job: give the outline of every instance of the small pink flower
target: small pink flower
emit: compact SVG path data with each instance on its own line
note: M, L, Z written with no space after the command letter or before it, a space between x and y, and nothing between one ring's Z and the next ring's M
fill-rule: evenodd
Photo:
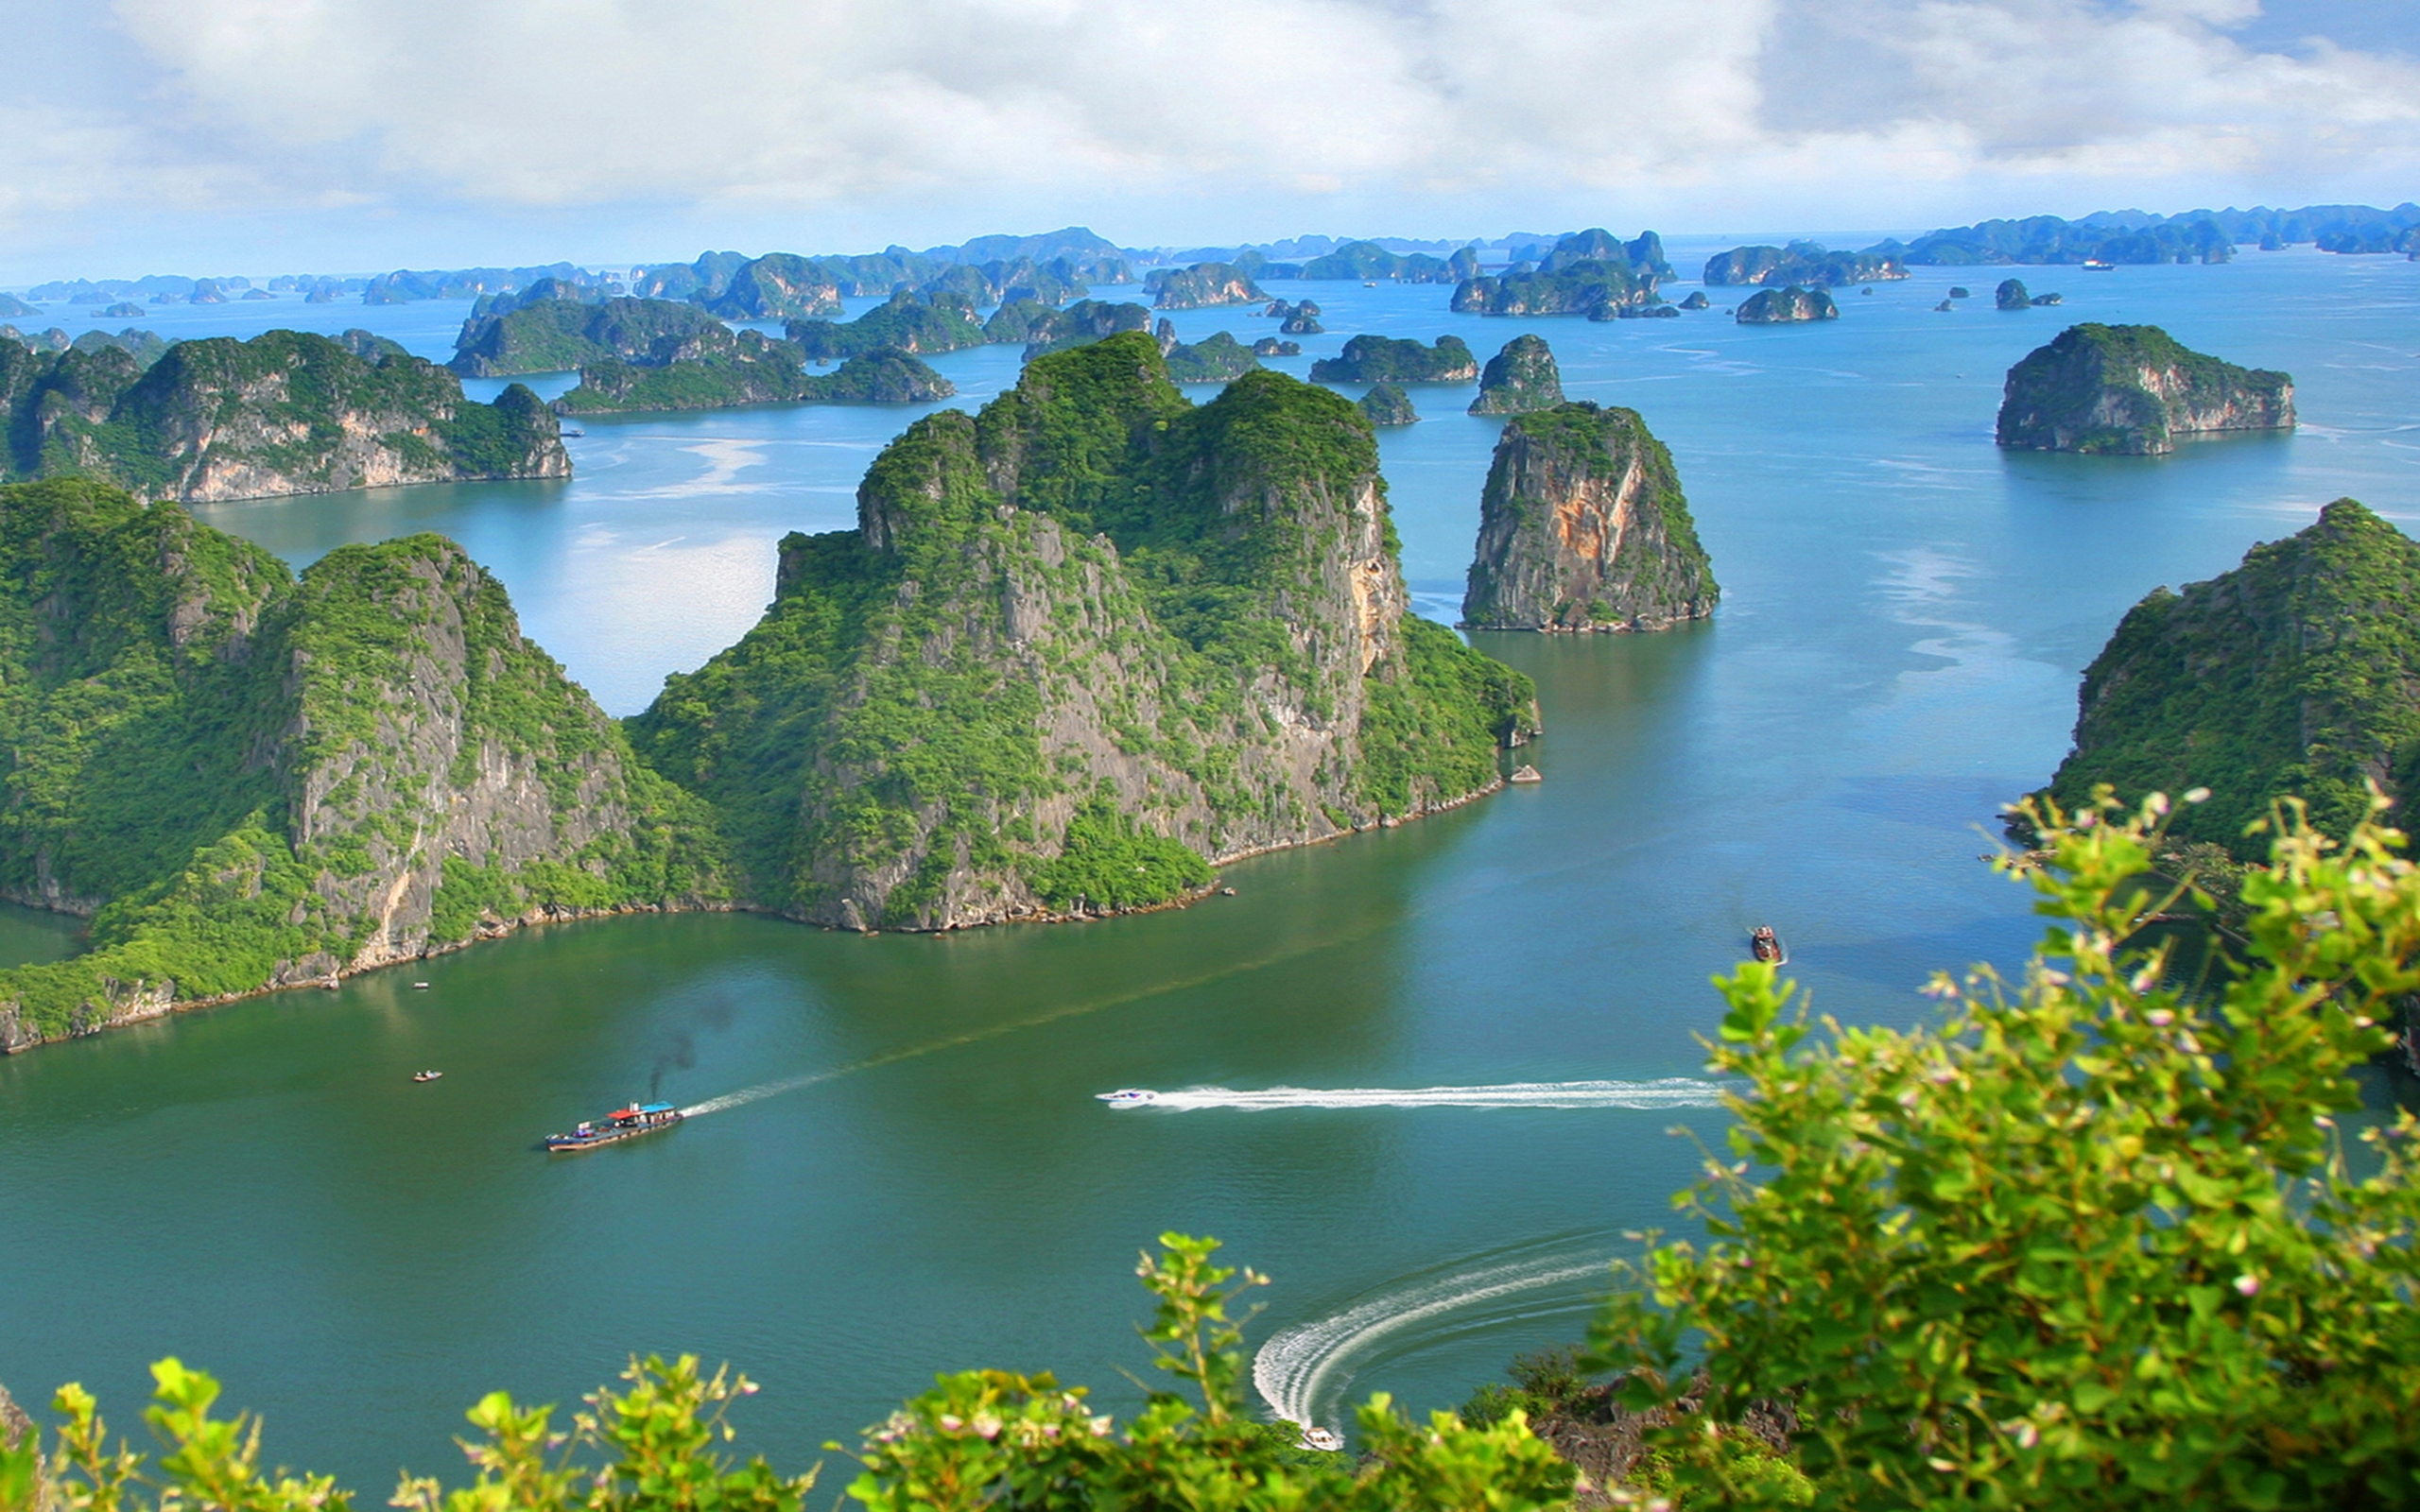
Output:
M2260 1280L2256 1277L2248 1272L2238 1277L2233 1283L2234 1288L2243 1297L2250 1297L2257 1294L2260 1288Z

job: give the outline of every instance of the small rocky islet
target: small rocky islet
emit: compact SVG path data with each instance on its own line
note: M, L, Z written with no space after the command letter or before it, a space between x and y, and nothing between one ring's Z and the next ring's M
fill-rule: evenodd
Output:
M1514 338L1490 359L1480 376L1479 393L1467 408L1472 415L1512 415L1553 408L1564 402L1558 368L1547 343L1536 335L1526 334Z

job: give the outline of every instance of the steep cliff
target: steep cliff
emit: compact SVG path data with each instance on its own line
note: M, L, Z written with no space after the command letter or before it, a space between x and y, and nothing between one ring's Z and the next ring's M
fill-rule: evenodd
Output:
M1150 310L1137 303L1084 300L1033 319L1027 328L1024 358L1028 361L1037 356L1094 342L1125 331L1150 331L1152 322Z
M18 478L69 475L105 479L149 497L205 502L414 483L569 476L570 466L553 418L528 389L514 384L493 405L465 401L458 379L443 369L396 350L376 349L371 357L324 336L274 330L245 342L222 337L176 343L146 370L130 353L115 349L58 353L40 369L26 369L25 349L0 343L0 392L10 395L9 475Z
M2094 783L2108 782L2130 803L2155 790L2176 797L2197 786L2210 790L2206 802L2179 806L2172 828L2180 838L2216 843L2251 861L2267 857L2268 838L2242 833L2277 798L2300 797L2322 828L2340 834L2364 811L2366 780L2401 800L2393 820L2409 830L2413 820L2402 808L2420 784L2420 546L2358 503L2345 498L2325 507L2317 522L2291 538L2254 547L2238 568L2178 593L2159 588L2130 611L2083 678L2073 750L2048 790L2070 807L2088 799Z
M1481 522L1463 610L1464 622L1475 628L1553 630L1653 630L1712 614L1720 592L1697 535L1669 455L1633 410L1576 403L1512 420L1498 440L1481 502Z
M1996 431L2001 447L2099 454L2160 455L2174 452L2176 437L2234 431L2290 430L2295 422L2292 382L2286 373L2243 368L2186 349L2159 327L2083 324L2069 329L2011 368Z
M0 799L0 891L25 902L94 916L90 954L0 973L0 1050L208 1000L324 977L424 953L529 919L635 907L701 904L728 896L718 837L699 802L631 761L622 733L544 652L525 642L502 589L451 543L432 535L337 550L296 579L267 552L194 522L183 510L79 480L0 487L0 747L9 753Z
M694 674L672 678L655 706L631 723L638 747L665 772L718 804L759 902L812 921L853 927L945 928L1032 914L1163 902L1208 881L1208 860L1311 840L1454 802L1495 784L1498 746L1536 728L1527 681L1409 613L1370 429L1342 398L1273 372L1249 372L1199 408L1177 393L1150 335L1131 332L1038 360L977 418L948 410L920 420L877 458L859 492L859 530L784 541L775 604L747 638Z
M1154 309L1180 310L1267 301L1270 297L1257 286L1246 273L1229 264L1213 262L1152 274L1147 284L1152 293Z
M1510 342L1490 359L1480 377L1480 392L1467 408L1472 415L1519 414L1552 408L1564 403L1556 362L1545 339L1527 333Z
M1743 301L1735 313L1737 323L1791 323L1839 318L1838 305L1826 292L1791 285L1781 289L1766 288Z
M573 370L601 361L657 362L720 322L696 305L669 301L635 299L601 300L551 299L514 301L468 318L458 336L456 353L448 365L458 375L478 377Z
M843 313L840 284L832 270L821 262L787 253L774 253L745 262L731 272L728 284L700 301L711 313L728 319L783 319L828 317Z
M1394 338L1366 334L1350 338L1338 357L1321 359L1314 363L1309 376L1316 382L1462 383L1478 378L1478 364L1470 348L1459 336L1443 335L1426 347L1415 339Z

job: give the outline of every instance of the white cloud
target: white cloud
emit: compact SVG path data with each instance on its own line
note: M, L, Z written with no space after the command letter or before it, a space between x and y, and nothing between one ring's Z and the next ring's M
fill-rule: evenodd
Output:
M1833 224L1879 221L1897 205L1953 202L1962 186L2033 181L2083 199L2148 202L2194 187L2410 180L2420 166L2420 68L2402 59L2322 45L2289 56L2247 47L2233 33L2259 13L2252 0L114 0L112 48L151 71L23 95L0 132L0 222L37 241L60 221L97 224L133 205L327 218L334 204L386 206L402 215L662 212L694 219L816 209L828 215L924 202L1029 207L1032 221L1093 217L1116 233L1120 201L1225 207L1231 224L1268 204L1403 205L1393 223L1416 231L1425 205L1519 215L1521 205L1720 206L1729 221L1822 204Z

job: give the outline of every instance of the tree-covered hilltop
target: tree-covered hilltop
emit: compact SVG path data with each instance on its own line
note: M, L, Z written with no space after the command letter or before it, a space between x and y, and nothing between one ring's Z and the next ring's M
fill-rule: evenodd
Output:
M1564 403L1557 364L1547 342L1532 333L1515 337L1490 359L1480 376L1480 392L1467 409L1473 415L1511 415L1552 408Z
M1146 289L1153 295L1153 308L1164 310L1186 310L1241 303L1265 303L1270 299L1245 272L1230 264L1212 262L1183 268L1155 271L1146 280Z
M1476 628L1547 630L1659 630L1711 614L1720 594L1668 454L1636 411L1580 402L1513 417L1499 438L1482 496L1480 524L1463 608L1464 622Z
M788 322L784 334L812 360L846 359L886 348L908 354L939 353L983 345L992 339L966 305L934 300L904 289L886 302L843 324L821 320Z
M0 342L0 400L8 405L6 479L78 476L106 480L147 497L207 502L411 483L569 476L570 467L554 418L527 388L514 384L493 404L466 401L456 375L374 337L356 343L289 331L273 331L248 340L214 338L171 344L147 369L120 345L41 354L11 342Z
M1357 405L1365 419L1374 427L1390 427L1416 423L1420 418L1409 394L1399 384L1391 381L1374 384L1358 401Z
M2301 797L2321 828L2342 835L2365 811L2367 782L2400 799L2420 788L2420 545L2354 500L2326 505L2316 523L2290 538L2255 547L2236 569L2176 593L2162 587L2131 610L2083 676L2073 747L2047 792L2072 807L2105 782L2130 803L2149 792L2208 788L2208 800L2179 813L2174 829L2179 838L2215 843L2246 857L2265 853L2268 842L2241 833L2279 797Z
M448 366L458 375L473 377L571 371L592 364L614 360L659 364L672 360L688 344L721 325L717 319L694 304L649 299L592 300L553 298L500 301L466 319Z
M735 332L718 324L682 346L676 359L656 365L609 359L581 368L579 384L554 402L554 409L565 415L718 408L785 403L923 403L954 396L956 387L916 357L885 348L850 357L829 374L809 373L807 353L798 342L769 337L750 328Z
M1227 332L1218 332L1197 343L1174 343L1165 346L1164 357L1170 381L1178 384L1228 383L1260 367L1253 350L1245 346Z
M2072 265L2092 261L2115 264L2223 263L2232 259L2236 234L2206 212L2168 219L2133 213L2090 215L2075 222L2050 215L1983 221L1971 226L1935 231L1907 245L1889 240L1869 250L1917 265L1957 266L2003 264Z
M199 524L183 510L82 479L0 487L0 891L20 901L93 916L89 954L0 972L0 1050L95 1029L191 1003L324 978L469 939L528 918L714 902L730 896L718 836L699 803L631 760L622 731L521 631L502 587L448 541L431 535L334 551L298 578L265 550Z
M1441 335L1429 346L1415 340L1365 334L1349 338L1339 356L1315 361L1309 377L1316 382L1461 383L1475 381L1480 374L1476 354L1460 336Z
M2098 454L2159 455L2174 452L2177 437L2237 431L2290 430L2295 423L2292 381L2287 373L2243 368L2187 349L2158 327L2085 323L2068 329L2010 369L1996 434L2001 447Z
M640 751L719 808L759 902L809 920L850 927L943 928L1036 913L1158 903L1207 882L1209 859L1320 838L1456 801L1496 783L1498 747L1536 728L1527 679L1466 648L1445 628L1409 615L1371 430L1346 400L1272 371L1249 372L1198 408L1172 387L1153 338L1128 332L1031 362L1016 387L971 417L954 409L924 418L884 451L860 487L858 530L784 541L775 604L741 642L693 674L677 675L631 728Z
M1845 284L1905 279L1910 276L1901 258L1882 252L1832 250L1810 241L1793 241L1786 247L1744 246L1710 257L1704 266L1702 282L1709 285L1798 285L1825 288Z

